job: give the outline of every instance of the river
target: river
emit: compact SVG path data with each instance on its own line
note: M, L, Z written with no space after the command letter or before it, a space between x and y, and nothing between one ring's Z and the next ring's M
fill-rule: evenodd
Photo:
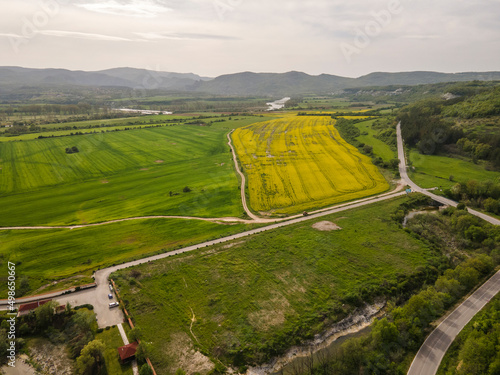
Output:
M291 99L290 97L286 97L281 99L273 102L265 103L270 107L266 110L270 111L277 110L284 108L286 102Z

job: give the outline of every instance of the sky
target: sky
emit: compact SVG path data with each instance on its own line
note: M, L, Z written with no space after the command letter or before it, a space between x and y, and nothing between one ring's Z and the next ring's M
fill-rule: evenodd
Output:
M392 72L422 70L452 72L500 70L500 1L490 0L261 0L0 0L0 66L19 66L35 68L61 68L92 71L124 66L162 71L186 73L190 72L209 77L245 71L262 72L285 72L294 70L316 75L324 73L352 77L356 77L376 71Z

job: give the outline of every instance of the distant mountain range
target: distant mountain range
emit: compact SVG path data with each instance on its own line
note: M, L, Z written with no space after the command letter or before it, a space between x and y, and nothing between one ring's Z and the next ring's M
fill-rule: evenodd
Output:
M12 89L17 87L78 86L105 87L121 87L139 89L157 89L161 90L195 92L219 95L249 96L253 95L266 96L297 95L311 93L326 93L337 92L343 89L350 88L397 85L409 85L480 80L485 81L500 80L500 71L486 72L445 73L422 71L392 73L376 72L356 78L350 78L326 74L314 76L301 72L293 71L285 73L259 73L245 72L233 74L222 75L215 78L204 77L191 73L158 72L150 70L130 68L117 68L92 72L61 69L36 69L16 67L0 67L0 85Z

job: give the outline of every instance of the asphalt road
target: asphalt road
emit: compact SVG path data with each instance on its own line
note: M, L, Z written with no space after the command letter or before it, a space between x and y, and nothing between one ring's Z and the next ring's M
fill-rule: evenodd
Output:
M453 341L458 334L472 318L478 312L500 291L500 271L493 276L447 317L440 324L427 338L415 357L408 372L408 375L434 375L437 371L442 360L446 352ZM413 190L424 194L431 197L438 202L456 207L458 203L443 197L439 196L419 187L408 177L400 124L397 124L397 136L398 156L400 161L399 170L401 177ZM472 209L468 208L469 213L473 214L495 225L499 225L500 221L494 218Z
M420 187L413 182L408 176L405 155L401 133L401 127L399 123L397 126L397 141L398 157L400 161L399 168L401 179L407 183L411 187L412 191L422 193L443 204L452 206L457 207L457 202L438 195L434 194L427 190ZM472 209L468 207L468 212L478 217L495 225L500 225L500 220L497 219Z
M412 363L407 375L432 375L436 373L443 358L447 350L458 334L463 328L500 290L500 271L499 271L478 289L464 302L458 307L447 317L440 324L427 338L419 350Z

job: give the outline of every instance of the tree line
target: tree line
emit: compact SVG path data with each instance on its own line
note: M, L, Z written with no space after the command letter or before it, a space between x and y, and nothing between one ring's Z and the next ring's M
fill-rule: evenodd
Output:
M469 96L460 96L450 100L438 99L425 99L402 108L397 115L397 120L401 122L402 135L406 143L411 147L416 147L422 154L452 153L470 157L472 161L485 160L494 168L500 168L500 135L494 127L491 132L474 131L475 124L466 133L460 125L461 120L476 118L480 118L487 122L491 117L500 115L500 87L494 87Z
M385 317L374 322L369 333L361 337L347 340L337 348L324 351L315 356L311 355L305 361L296 363L291 370L293 375L371 374L405 375L411 361L423 342L427 334L434 328L430 324L440 317L484 278L489 276L500 262L500 229L469 214L464 210L449 207L438 214L430 214L418 215L408 221L407 231L439 251L443 251L444 262L436 269L438 275L432 282L428 282L420 291L414 294L403 304L399 304L393 300L388 302L387 313ZM497 352L492 352L499 341L488 341L481 335L479 348L485 348L485 352L477 358L467 355L470 361L480 363L480 372L467 372L469 364L457 374L495 374L499 372L484 372L485 368L499 369ZM397 211L407 212L408 208L402 205ZM402 217L396 212L393 218L399 221ZM476 236L477 229L481 230L482 236ZM486 325L487 330L491 330L492 325Z

